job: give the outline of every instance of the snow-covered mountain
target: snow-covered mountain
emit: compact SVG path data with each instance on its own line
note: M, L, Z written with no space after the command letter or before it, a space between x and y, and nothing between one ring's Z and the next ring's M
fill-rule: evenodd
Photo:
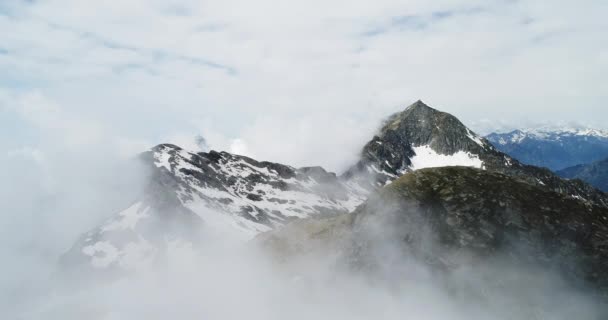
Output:
M419 101L388 118L379 131L363 148L359 161L343 174L339 176L320 167L295 168L287 165L261 161L225 152L190 152L174 145L161 144L142 154L140 158L151 173L145 193L129 207L101 225L83 235L61 261L68 266L84 266L88 270L133 270L142 264L161 258L169 247L194 244L210 232L232 232L247 240L260 233L282 226L295 219L335 215L352 211L371 194L407 172L429 167L466 166L499 172L550 191L554 191L585 202L608 207L608 196L581 182L563 180L548 170L525 165L497 150L485 139L474 133L453 116L436 110Z
M549 168L554 171L580 164L585 164L597 161L608 157L608 131L586 128L567 128L541 127L541 128L517 130L506 133L492 133L486 137L496 148L527 164Z
M142 154L140 158L150 172L149 183L144 194L133 205L84 235L64 257L61 261L67 265L86 265L98 269L134 269L161 256L171 246L196 242L208 232L229 232L245 240L257 234L285 224L293 219L349 212L366 199L368 191L341 179L319 167L298 168L270 162L259 162L247 157L216 151L193 153L171 144L161 144Z

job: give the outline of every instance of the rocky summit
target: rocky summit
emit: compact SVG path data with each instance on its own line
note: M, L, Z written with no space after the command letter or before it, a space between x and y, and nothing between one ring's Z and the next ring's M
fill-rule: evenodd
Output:
M457 177L469 174L488 180L482 183L501 185L501 181L516 181L511 186L524 190L529 189L548 199L567 199L572 216L588 214L587 208L608 208L608 195L578 180L564 180L548 170L526 165L497 150L485 139L477 135L452 115L434 109L418 100L406 109L389 117L377 133L363 148L358 162L340 176L319 167L296 168L288 165L258 160L225 152L192 152L170 144L161 144L142 154L139 158L150 174L144 194L133 200L132 205L83 235L62 259L65 266L84 266L88 270L136 270L142 265L159 258L171 247L194 243L210 232L231 233L245 241L261 233L280 228L297 219L329 217L341 217L361 205L369 196L401 176L425 168L453 166L470 167L479 170L453 171ZM504 196L498 192L492 196L499 202L526 195L506 189ZM481 188L461 193L473 201L468 204L474 210L478 204L474 192L483 192ZM479 219L477 214L462 219ZM451 188L455 198L459 189ZM535 209L541 210L540 201Z
M344 177L349 179L363 176L365 181L371 174L376 187L381 186L408 171L426 167L452 165L460 165L481 167L483 164L479 156L491 148L489 144L465 126L456 118L450 114L438 111L430 107L421 101L417 101L402 111L391 116L386 120L376 136L363 147L360 161L345 173Z

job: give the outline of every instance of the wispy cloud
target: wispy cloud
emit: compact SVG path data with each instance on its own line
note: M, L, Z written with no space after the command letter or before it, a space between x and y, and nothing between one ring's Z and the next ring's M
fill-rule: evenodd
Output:
M3 2L0 6L0 29L11 31L0 34L0 84L5 91L36 92L59 104L67 115L95 119L119 134L158 142L177 133L207 133L211 147L228 150L235 139L247 142L249 151L264 159L277 156L264 144L288 144L299 140L300 150L316 150L281 155L280 161L301 165L321 164L338 170L346 155L353 154L362 142L339 143L341 138L358 136L356 131L337 138L326 124L345 120L371 131L381 118L420 98L471 123L482 118L518 123L529 117L557 120L574 117L583 123L598 120L597 110L605 110L606 88L604 77L608 68L602 36L608 25L602 14L608 5L602 1L590 1L578 6L566 1L552 2L552 10L546 10L544 1L416 0L349 1L292 3L232 1L178 1L168 5L163 1L126 0L119 3L94 3L71 0L46 0L31 2ZM334 149L330 154L317 151L319 135ZM267 119L280 119L282 132L269 131ZM308 130L286 130L300 126L319 134L307 139Z

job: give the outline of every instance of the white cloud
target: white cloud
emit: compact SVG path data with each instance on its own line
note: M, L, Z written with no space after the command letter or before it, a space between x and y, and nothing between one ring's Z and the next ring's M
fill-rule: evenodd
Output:
M356 135L376 126L379 119L420 98L432 105L461 117L466 123L479 123L480 118L517 124L530 117L549 121L574 120L602 125L597 113L605 115L606 81L602 81L608 68L603 32L608 23L602 15L607 5L602 1L590 1L583 4L552 0L550 11L546 1L479 1L475 0L411 1L311 1L305 2L247 1L177 2L129 0L118 3L94 3L71 0L50 0L10 5L9 15L0 15L0 28L13 31L1 34L0 68L7 70L0 81L7 89L38 92L59 104L67 115L82 114L133 139L159 142L171 132L203 131L211 144L228 150L235 138L247 142L248 152L264 158L277 156L268 145L279 145L293 151L278 158L291 164L324 164L337 171L342 166L337 159L349 159L354 145L363 144L369 136ZM207 125L194 126L192 119ZM363 141L343 140L355 136ZM283 122L269 124L269 119Z

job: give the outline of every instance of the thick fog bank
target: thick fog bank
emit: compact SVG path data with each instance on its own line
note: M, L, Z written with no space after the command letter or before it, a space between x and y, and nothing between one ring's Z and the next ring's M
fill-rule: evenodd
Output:
M312 319L502 319L603 319L605 309L592 295L563 281L559 275L536 267L512 264L511 260L498 258L486 261L468 261L450 270L441 270L389 241L372 243L374 267L363 266L346 261L344 252L329 254L313 252L280 260L257 241L244 243L215 233L203 239L204 243L197 249L186 243L170 243L163 260L113 282L101 280L95 285L69 284L69 289L61 288L68 283L56 283L37 299L21 303L23 308L9 317L19 319L105 319Z

